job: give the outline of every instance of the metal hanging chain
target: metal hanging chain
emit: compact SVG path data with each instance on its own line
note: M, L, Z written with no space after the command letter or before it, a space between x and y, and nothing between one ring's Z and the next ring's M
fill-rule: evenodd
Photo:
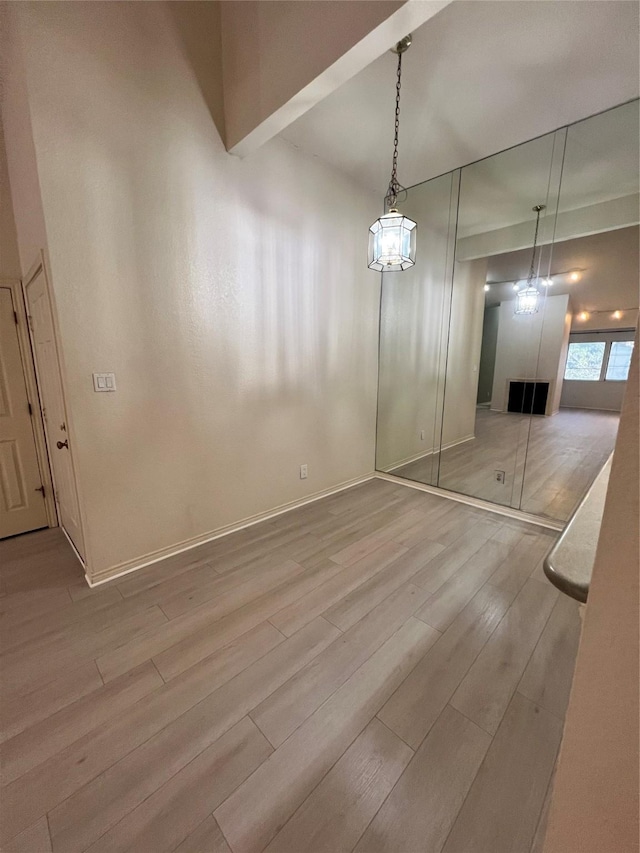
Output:
M546 205L535 205L532 209L536 214L536 225L535 229L531 265L527 280L527 288L531 288L535 273L535 259L536 249L539 227L540 213L545 209Z
M386 201L389 208L395 207L399 193L404 189L399 183L397 177L398 143L399 133L400 102L402 61L402 51L398 51L398 57L396 91L394 133L394 149L392 163L391 177L386 198Z

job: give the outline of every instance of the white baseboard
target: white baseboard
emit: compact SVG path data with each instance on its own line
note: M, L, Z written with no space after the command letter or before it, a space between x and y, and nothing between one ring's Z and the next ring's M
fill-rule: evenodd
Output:
M408 457L396 463L392 466L387 469L389 471L393 471L404 466L412 463L426 457L433 455L433 448L426 451L423 451L417 454Z
M344 482L336 486L313 494L303 499L287 503L266 512L260 513L237 522L160 550L147 554L97 573L91 577L85 572L85 578L89 586L93 588L146 567L214 540L286 513L331 495L348 489L375 478L375 471L370 474Z
M574 406L561 405L559 409L567 409L577 411L599 411L612 413L616 414L620 414L621 409L613 409L598 407Z
M565 524L508 507L425 484L383 472L376 472L376 478L385 480L438 496L450 500L468 505L500 515L556 531L563 531Z
M439 449L430 448L430 450L419 453L397 463L387 469L387 472L391 472L396 470L399 468L418 460L435 454L441 451L443 452L454 447L475 439L475 434L471 434L455 441L445 444Z
M444 444L440 450L445 451L459 445L475 439L476 438L475 434L470 434L455 441Z
M514 509L403 478L386 472L372 472L364 476L350 480L297 501L293 501L268 511L261 513L194 538L137 558L110 568L90 577L85 573L86 582L92 589L151 565L215 540L284 514L332 495L349 489L373 479L381 479L495 513L504 516L557 531L564 529L563 524ZM470 436L447 445L444 449L472 440L476 436ZM66 533L62 528L80 562L84 564L80 556Z

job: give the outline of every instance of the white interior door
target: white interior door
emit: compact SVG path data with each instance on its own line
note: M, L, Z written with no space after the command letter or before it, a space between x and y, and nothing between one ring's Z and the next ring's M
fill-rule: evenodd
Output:
M80 555L85 556L77 492L67 428L67 419L62 388L62 383L51 308L44 271L41 267L25 288L33 350L47 441L51 462L56 500L60 522Z
M12 293L8 287L0 287L0 539L47 526L47 515L30 411L24 372L16 326Z

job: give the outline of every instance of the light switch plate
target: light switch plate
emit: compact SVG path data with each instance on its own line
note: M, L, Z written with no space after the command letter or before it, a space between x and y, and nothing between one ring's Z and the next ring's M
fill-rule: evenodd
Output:
M93 384L95 392L112 392L116 390L115 373L93 373Z

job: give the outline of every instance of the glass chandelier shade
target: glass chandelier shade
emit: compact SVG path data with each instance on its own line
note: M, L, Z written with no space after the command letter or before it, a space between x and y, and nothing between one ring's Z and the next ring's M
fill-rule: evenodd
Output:
M532 210L536 213L536 222L531 261L530 269L525 288L519 291L516 296L515 308L514 313L517 315L531 315L537 313L539 309L540 293L534 285L535 275L535 263L537 240L539 228L540 212L545 209L545 205L535 205Z
M392 52L398 55L396 90L394 146L390 181L385 199L385 207L386 213L375 221L369 230L368 259L368 268L377 271L403 271L415 265L417 223L400 213L396 206L399 194L406 195L406 191L400 184L397 177L397 172L402 56L411 44L411 34L398 42Z
M416 235L417 227L415 222L402 214L393 207L388 213L377 219L369 229L369 243L368 268L378 271L403 271L414 265L416 249Z
M516 301L515 314L523 315L528 315L537 313L539 309L539 303L540 293L534 286L528 286L518 292L516 296Z

